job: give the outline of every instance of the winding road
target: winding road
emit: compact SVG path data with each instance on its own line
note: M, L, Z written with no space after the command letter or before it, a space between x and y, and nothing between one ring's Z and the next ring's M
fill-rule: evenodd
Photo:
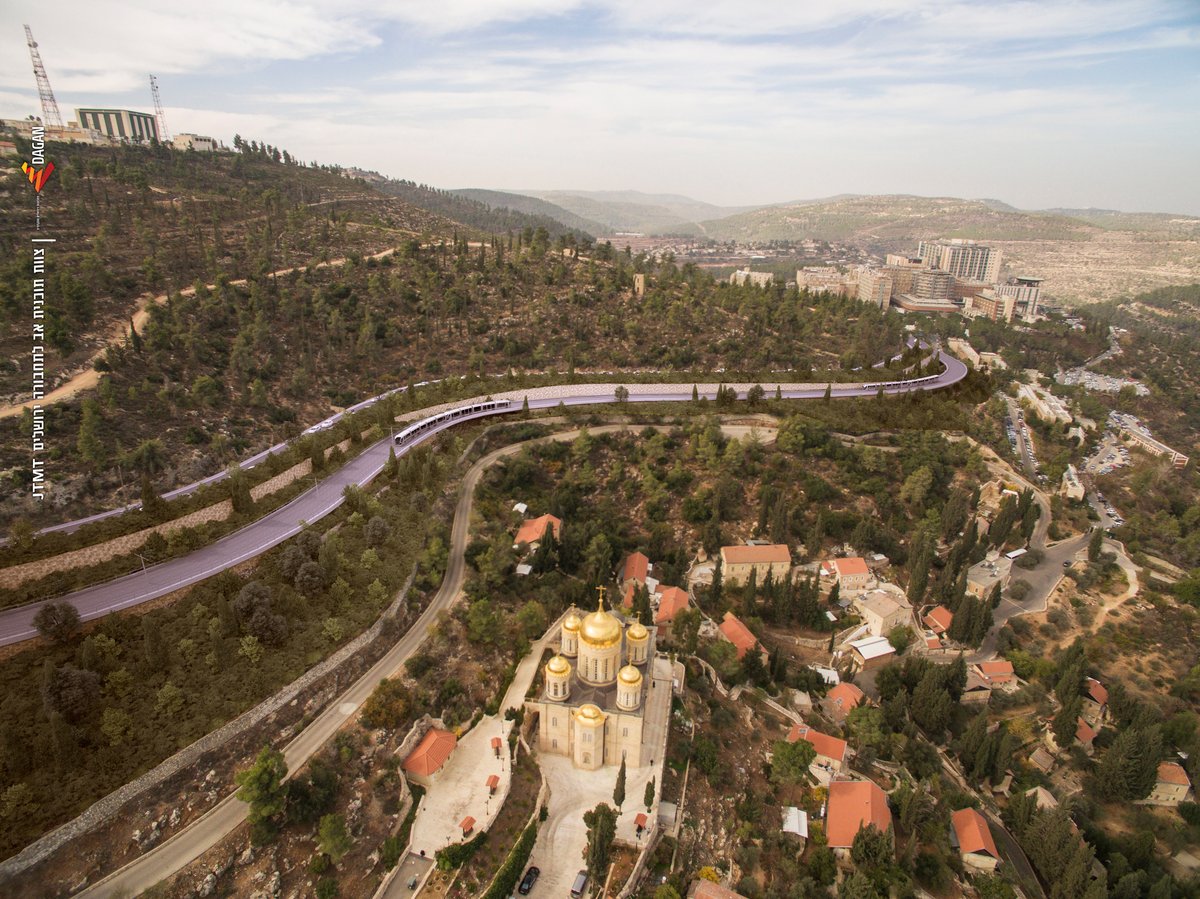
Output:
M298 533L305 523L315 522L341 505L346 486L368 484L386 465L391 437L375 442L353 460L281 508L204 548L120 578L85 588L62 597L0 611L0 646L31 639L37 635L33 620L39 608L51 601L66 601L75 606L84 621L144 603L200 581L265 552ZM597 383L534 388L492 394L492 399L528 400L529 409L613 403L616 389L624 385L630 403L677 402L691 400L693 388L702 396L714 400L720 384L639 384ZM784 399L818 399L828 390L832 398L876 396L877 389L863 384L762 384L768 396L776 391ZM959 382L967 375L967 367L951 355L938 351L945 370L928 380L895 382L883 392L892 395L918 390L939 390ZM396 448L398 457L454 424L501 413L489 411L455 419L434 427ZM420 415L431 414L446 407L467 405L485 398L481 397L423 410ZM754 384L727 384L743 399ZM356 411L379 400L377 396L351 407Z

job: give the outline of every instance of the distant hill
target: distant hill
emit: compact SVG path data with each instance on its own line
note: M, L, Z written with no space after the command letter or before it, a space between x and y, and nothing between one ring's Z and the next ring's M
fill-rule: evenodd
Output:
M676 194L649 194L636 191L552 191L526 190L524 194L550 202L580 217L600 223L608 231L630 231L650 234L673 233L703 233L696 223L705 220L720 218L745 212L756 207L721 207Z
M552 238L566 232L573 232L579 237L588 236L588 229L566 224L552 215L520 211L509 206L497 207L454 191L438 189L411 181L390 179L372 186L381 193L398 198L412 205L484 232L498 234L532 228L544 227Z
M1070 217L1107 230L1128 231L1165 232L1182 237L1193 237L1200 236L1200 216L1166 213L1126 212L1117 210L1089 208L1080 209L1059 208L1038 211L1038 214L1062 216Z
M1059 215L1029 213L995 208L996 201L892 195L884 196L854 196L826 201L765 207L700 223L704 233L717 239L750 241L816 239L859 243L884 249L895 243L909 244L916 240L939 237L1000 240L1048 239L1067 240L1087 240L1091 229L1086 222Z
M594 236L604 233L607 229L602 223L582 217L560 206L535 197L514 193L476 188L451 189L450 193L484 204L494 209L509 209L526 215L554 219L565 227L590 234Z

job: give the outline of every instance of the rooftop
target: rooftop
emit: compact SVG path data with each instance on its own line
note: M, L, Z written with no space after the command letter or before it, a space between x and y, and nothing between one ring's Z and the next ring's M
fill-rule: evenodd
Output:
M996 859L1000 857L986 820L980 812L972 808L965 808L953 813L951 817L952 823L959 847L961 852L986 854Z
M785 544L755 545L745 545L725 546L721 548L722 559L725 565L736 564L791 563L791 556L789 548Z
M726 612L724 618L719 626L719 630L726 639L736 647L738 659L743 658L747 651L753 648L758 642L757 638L739 619L730 612Z
M865 696L862 690L853 684L844 682L839 684L828 691L826 698L830 704L844 715L854 708L861 704Z
M806 725L794 724L787 737L787 741L793 743L802 739L813 745L819 755L835 759L840 762L844 761L847 748L847 741L814 730Z
M886 637L880 636L851 641L848 645L857 652L865 661L882 657L895 652L895 650Z
M981 674L989 681L994 684L1002 684L1007 683L1016 677L1012 663L1006 660L993 660L983 662L978 665Z
M932 630L936 633L945 633L949 628L953 618L953 614L948 608L939 605L925 615L923 621Z
M402 763L402 768L406 771L419 776L428 776L440 770L456 746L457 738L452 732L432 727L425 735L417 746Z
M1157 772L1157 781L1159 782L1185 786L1190 786L1191 782L1184 768L1176 762L1163 762L1158 765Z
M867 575L869 571L866 561L860 557L850 557L834 559L830 563L839 576L845 577L850 576Z
M648 557L639 551L636 551L627 556L623 567L622 582L632 579L644 583L649 572L650 565Z
M543 538L548 527L553 527L553 534L556 539L560 537L562 523L560 519L547 513L536 518L528 520L522 523L514 539L515 544L531 544L537 542Z
M882 832L887 830L893 823L886 795L880 787L870 781L835 781L829 785L826 833L828 845L832 848L850 848L858 832L865 827L872 824Z
M678 613L687 608L689 600L687 592L680 588L671 586L664 589L661 593L657 612L655 618L655 624L661 624L673 621Z

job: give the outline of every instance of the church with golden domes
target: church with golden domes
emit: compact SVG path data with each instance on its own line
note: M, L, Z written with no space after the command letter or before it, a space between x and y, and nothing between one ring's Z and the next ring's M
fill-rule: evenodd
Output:
M645 702L653 656L654 631L635 620L628 623L604 608L603 589L597 609L583 617L574 607L562 621L559 651L543 666L544 688L539 698L525 702L527 711L538 715L539 752L569 756L577 768L593 770L609 765L619 765L623 757L631 768L645 764L641 757Z

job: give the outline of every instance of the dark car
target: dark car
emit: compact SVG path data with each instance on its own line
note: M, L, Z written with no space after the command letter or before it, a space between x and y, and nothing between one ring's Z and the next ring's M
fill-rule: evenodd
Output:
M526 872L518 888L519 894L526 895L530 893L540 873L540 869L535 866L530 866Z

